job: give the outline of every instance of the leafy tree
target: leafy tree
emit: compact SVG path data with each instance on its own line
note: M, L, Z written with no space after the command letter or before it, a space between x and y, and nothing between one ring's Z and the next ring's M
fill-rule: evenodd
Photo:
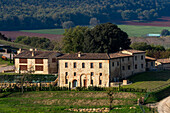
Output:
M167 36L170 35L170 31L166 30L168 29L163 29L161 32L162 37L163 36Z
M130 39L128 37L127 33L126 33L119 28L118 27L118 26L111 23L104 23L106 24L101 24L96 26L92 29L90 31L86 31L85 33L84 46L84 52L105 53L109 53L119 51L120 47L123 49L128 49L130 44L131 44Z
M8 40L8 38L6 37L4 37L6 36L0 33L0 39L3 40Z
M88 27L75 26L77 27L74 28L66 29L64 34L63 43L63 51L66 52L76 52L81 51L83 50L84 34L87 29L88 31Z
M74 27L74 23L71 21L66 21L68 22L64 22L62 25L62 26L64 29L68 29Z
M142 42L137 42L132 44L131 43L130 47L137 50L143 50L141 51L150 50L152 49L151 45L146 44L148 43Z

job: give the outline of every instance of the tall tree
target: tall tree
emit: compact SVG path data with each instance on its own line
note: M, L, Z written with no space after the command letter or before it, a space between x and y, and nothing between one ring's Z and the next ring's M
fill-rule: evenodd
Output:
M115 52L119 51L120 47L123 49L128 49L130 44L131 44L130 39L128 37L127 33L126 33L119 28L118 27L117 25L110 23L104 23L106 24L102 24L98 25L89 31L86 31L85 35L84 44L84 52L91 52L106 53Z

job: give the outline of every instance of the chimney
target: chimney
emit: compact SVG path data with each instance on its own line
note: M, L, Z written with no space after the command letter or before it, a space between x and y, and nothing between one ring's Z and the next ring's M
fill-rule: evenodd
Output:
M32 51L32 57L35 55L34 51Z
M23 51L22 50L20 47L19 50L18 49L17 54L19 54Z
M79 50L78 55L78 57L81 57L81 52Z

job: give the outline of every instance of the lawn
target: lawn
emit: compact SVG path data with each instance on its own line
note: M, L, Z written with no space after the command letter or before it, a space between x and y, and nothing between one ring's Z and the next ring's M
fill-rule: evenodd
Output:
M164 27L148 26L144 26L128 25L119 25L117 26L123 30L123 31L128 32L126 33L130 36L128 37L145 37L147 33L148 34L160 34L163 29L167 29L170 30L170 27ZM64 33L64 29L43 29L39 30L22 30L20 31L27 32L37 33L48 34L55 34L62 35Z
M6 61L1 58L0 59L0 67L3 66L15 65L12 63L14 61L11 60L11 64L9 59L6 60Z
M48 34L53 34L62 35L64 33L64 29L42 29L38 30L22 30L20 31L27 32L35 33Z
M170 83L170 71L159 71L157 72L146 72L138 74L135 75L128 78L129 80L133 82L133 84L126 86L123 87L139 88L150 89L152 89L162 86L162 85Z
M63 109L70 108L94 108L109 107L109 102L107 94L107 91L78 91L80 92L74 91L40 91L38 92L25 92L24 94L18 93L20 92L14 93L0 93L0 111L4 113L12 113L10 112L17 113L26 113L24 112L31 113L38 113L36 112L43 113L48 113L46 112L55 113L66 112L66 113L70 112ZM143 93L139 93L121 92L115 92L114 95L114 99L112 105L117 108L122 108L120 109L113 109L112 112L125 113L132 113L136 112L138 113L142 113L141 109L136 104L136 99L144 95ZM148 107L147 109L145 106L145 110L149 113ZM131 109L129 108L133 106L137 108Z

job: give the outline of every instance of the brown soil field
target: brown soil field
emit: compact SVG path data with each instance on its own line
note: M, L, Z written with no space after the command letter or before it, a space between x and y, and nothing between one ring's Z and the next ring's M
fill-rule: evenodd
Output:
M33 33L26 32L16 31L0 31L0 33L1 33L7 37L13 39L11 40L15 40L18 36L24 36L35 37L33 36L38 37L43 37L47 38L51 40L56 40L60 41L63 36L63 35L48 34Z
M139 22L129 21L122 21L121 24L132 25L136 25L149 26L155 26L166 27L170 27L170 17L160 17L162 18L158 18L158 21L154 21L146 22L147 23L143 22Z

